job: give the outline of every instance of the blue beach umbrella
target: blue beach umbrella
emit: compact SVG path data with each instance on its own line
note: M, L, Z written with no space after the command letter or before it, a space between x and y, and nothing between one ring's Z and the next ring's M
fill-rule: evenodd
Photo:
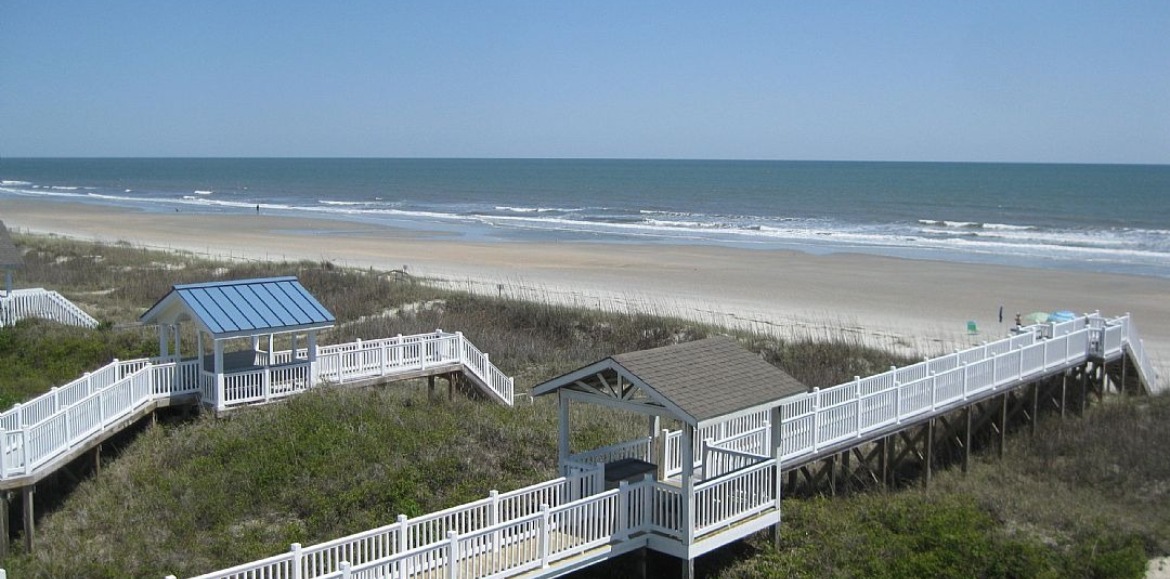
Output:
M1074 312L1066 310L1061 310L1051 313L1048 320L1050 322L1060 323L1074 320L1077 316Z

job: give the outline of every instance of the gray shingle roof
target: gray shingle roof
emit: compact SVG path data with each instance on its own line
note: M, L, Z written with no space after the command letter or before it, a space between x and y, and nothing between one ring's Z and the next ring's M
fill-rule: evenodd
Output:
M717 337L665 347L616 355L613 360L689 414L699 422L774 401L793 394L807 391L807 387L792 377L741 346L729 337Z
M9 232L1 220L0 223L0 268L5 269L13 269L23 266L23 259L20 250L16 248L10 237Z

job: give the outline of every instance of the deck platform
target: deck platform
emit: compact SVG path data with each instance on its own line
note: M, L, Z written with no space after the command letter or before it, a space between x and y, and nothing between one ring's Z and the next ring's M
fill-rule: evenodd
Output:
M352 577L555 577L643 547L681 558L683 577L690 575L694 557L780 523L780 495L783 477L867 445L928 428L957 412L999 404L1004 417L1011 397L1037 404L1038 383L1066 383L1070 376L1082 386L1095 379L1102 390L1109 379L1121 390L1155 393L1166 389L1153 371L1129 316L1107 319L1093 313L1067 323L1024 328L1009 338L830 388L790 395L775 401L776 411L755 409L701 422L689 438L679 431L665 431L640 439L569 456L566 476L502 494L493 491L488 498L413 519L402 516L389 525L314 546L293 545L288 553L203 575L196 579L240 579L251 577L347 578ZM660 478L651 475L607 489L604 465L627 458L661 466ZM620 381L599 373L597 388L606 389L616 398L646 402ZM570 377L569 383L606 370L602 364ZM683 484L677 476L690 471L693 481Z

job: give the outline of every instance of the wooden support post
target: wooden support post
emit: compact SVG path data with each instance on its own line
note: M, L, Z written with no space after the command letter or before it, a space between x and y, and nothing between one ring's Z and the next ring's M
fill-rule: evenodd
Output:
M455 384L453 380L448 381L448 397L449 401L453 401L455 394Z
M1088 376L1088 366L1087 364L1082 368L1081 377L1081 389L1080 408L1079 415L1083 416L1085 412L1087 403L1087 386L1089 377Z
M970 455L972 440L972 406L965 407L964 414L965 425L963 443L962 441L963 450L962 465L961 470L965 475L969 470Z
M1008 393L1004 393L1001 397L1002 401L1001 405L999 423L999 442L997 450L998 457L1002 459L1005 450L1006 442L1006 426L1008 411Z
M1062 420L1065 418L1066 412L1067 388L1068 372L1066 371L1061 374L1061 391L1060 412L1060 416Z
M35 524L34 499L35 485L29 485L22 488L23 502L23 521L26 552L32 554L34 547Z
M9 552L10 546L9 519L9 494L6 490L0 493L0 559L6 558Z
M102 446L100 443L93 448L93 462L94 474L95 476L100 475L101 467L101 452Z
M882 490L885 490L889 484L889 442L890 438L888 435L883 437L879 440L880 449L879 456L879 466Z
M932 418L927 421L923 428L925 436L924 444L922 484L923 488L928 488L932 474L933 453L934 425L935 419Z
M836 496L837 476L836 462L837 460L837 455L835 453L826 458L826 465L828 469L829 491L830 496Z
M435 379L433 375L427 377L428 391L428 401L433 401L434 397L435 385Z
M1032 393L1032 407L1030 431L1031 436L1035 436L1037 428L1038 418L1038 402L1039 384L1034 381L1031 387Z
M791 494L796 493L798 489L798 471L795 469L789 471L788 476L789 482L789 486L788 493Z
M842 472L844 479L844 493L846 497L850 496L852 477L851 462L850 451L846 450L843 454L842 463Z
M639 579L647 579L647 552L648 550L645 546L636 550L635 554L636 560L635 564Z
M682 559L681 571L681 575L682 579L694 579L694 560L689 558Z
M1121 381L1119 385L1118 384L1119 393L1123 393L1126 392L1127 384L1127 378L1128 358L1123 354L1122 358L1119 361L1121 368Z

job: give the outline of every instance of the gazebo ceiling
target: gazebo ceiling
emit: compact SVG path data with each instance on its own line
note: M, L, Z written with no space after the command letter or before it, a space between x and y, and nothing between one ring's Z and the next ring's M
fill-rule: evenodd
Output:
M139 318L146 324L170 324L189 317L203 330L218 339L265 334L285 333L327 328L334 325L335 317L326 309L292 276L284 277L238 280L210 283L177 285Z

